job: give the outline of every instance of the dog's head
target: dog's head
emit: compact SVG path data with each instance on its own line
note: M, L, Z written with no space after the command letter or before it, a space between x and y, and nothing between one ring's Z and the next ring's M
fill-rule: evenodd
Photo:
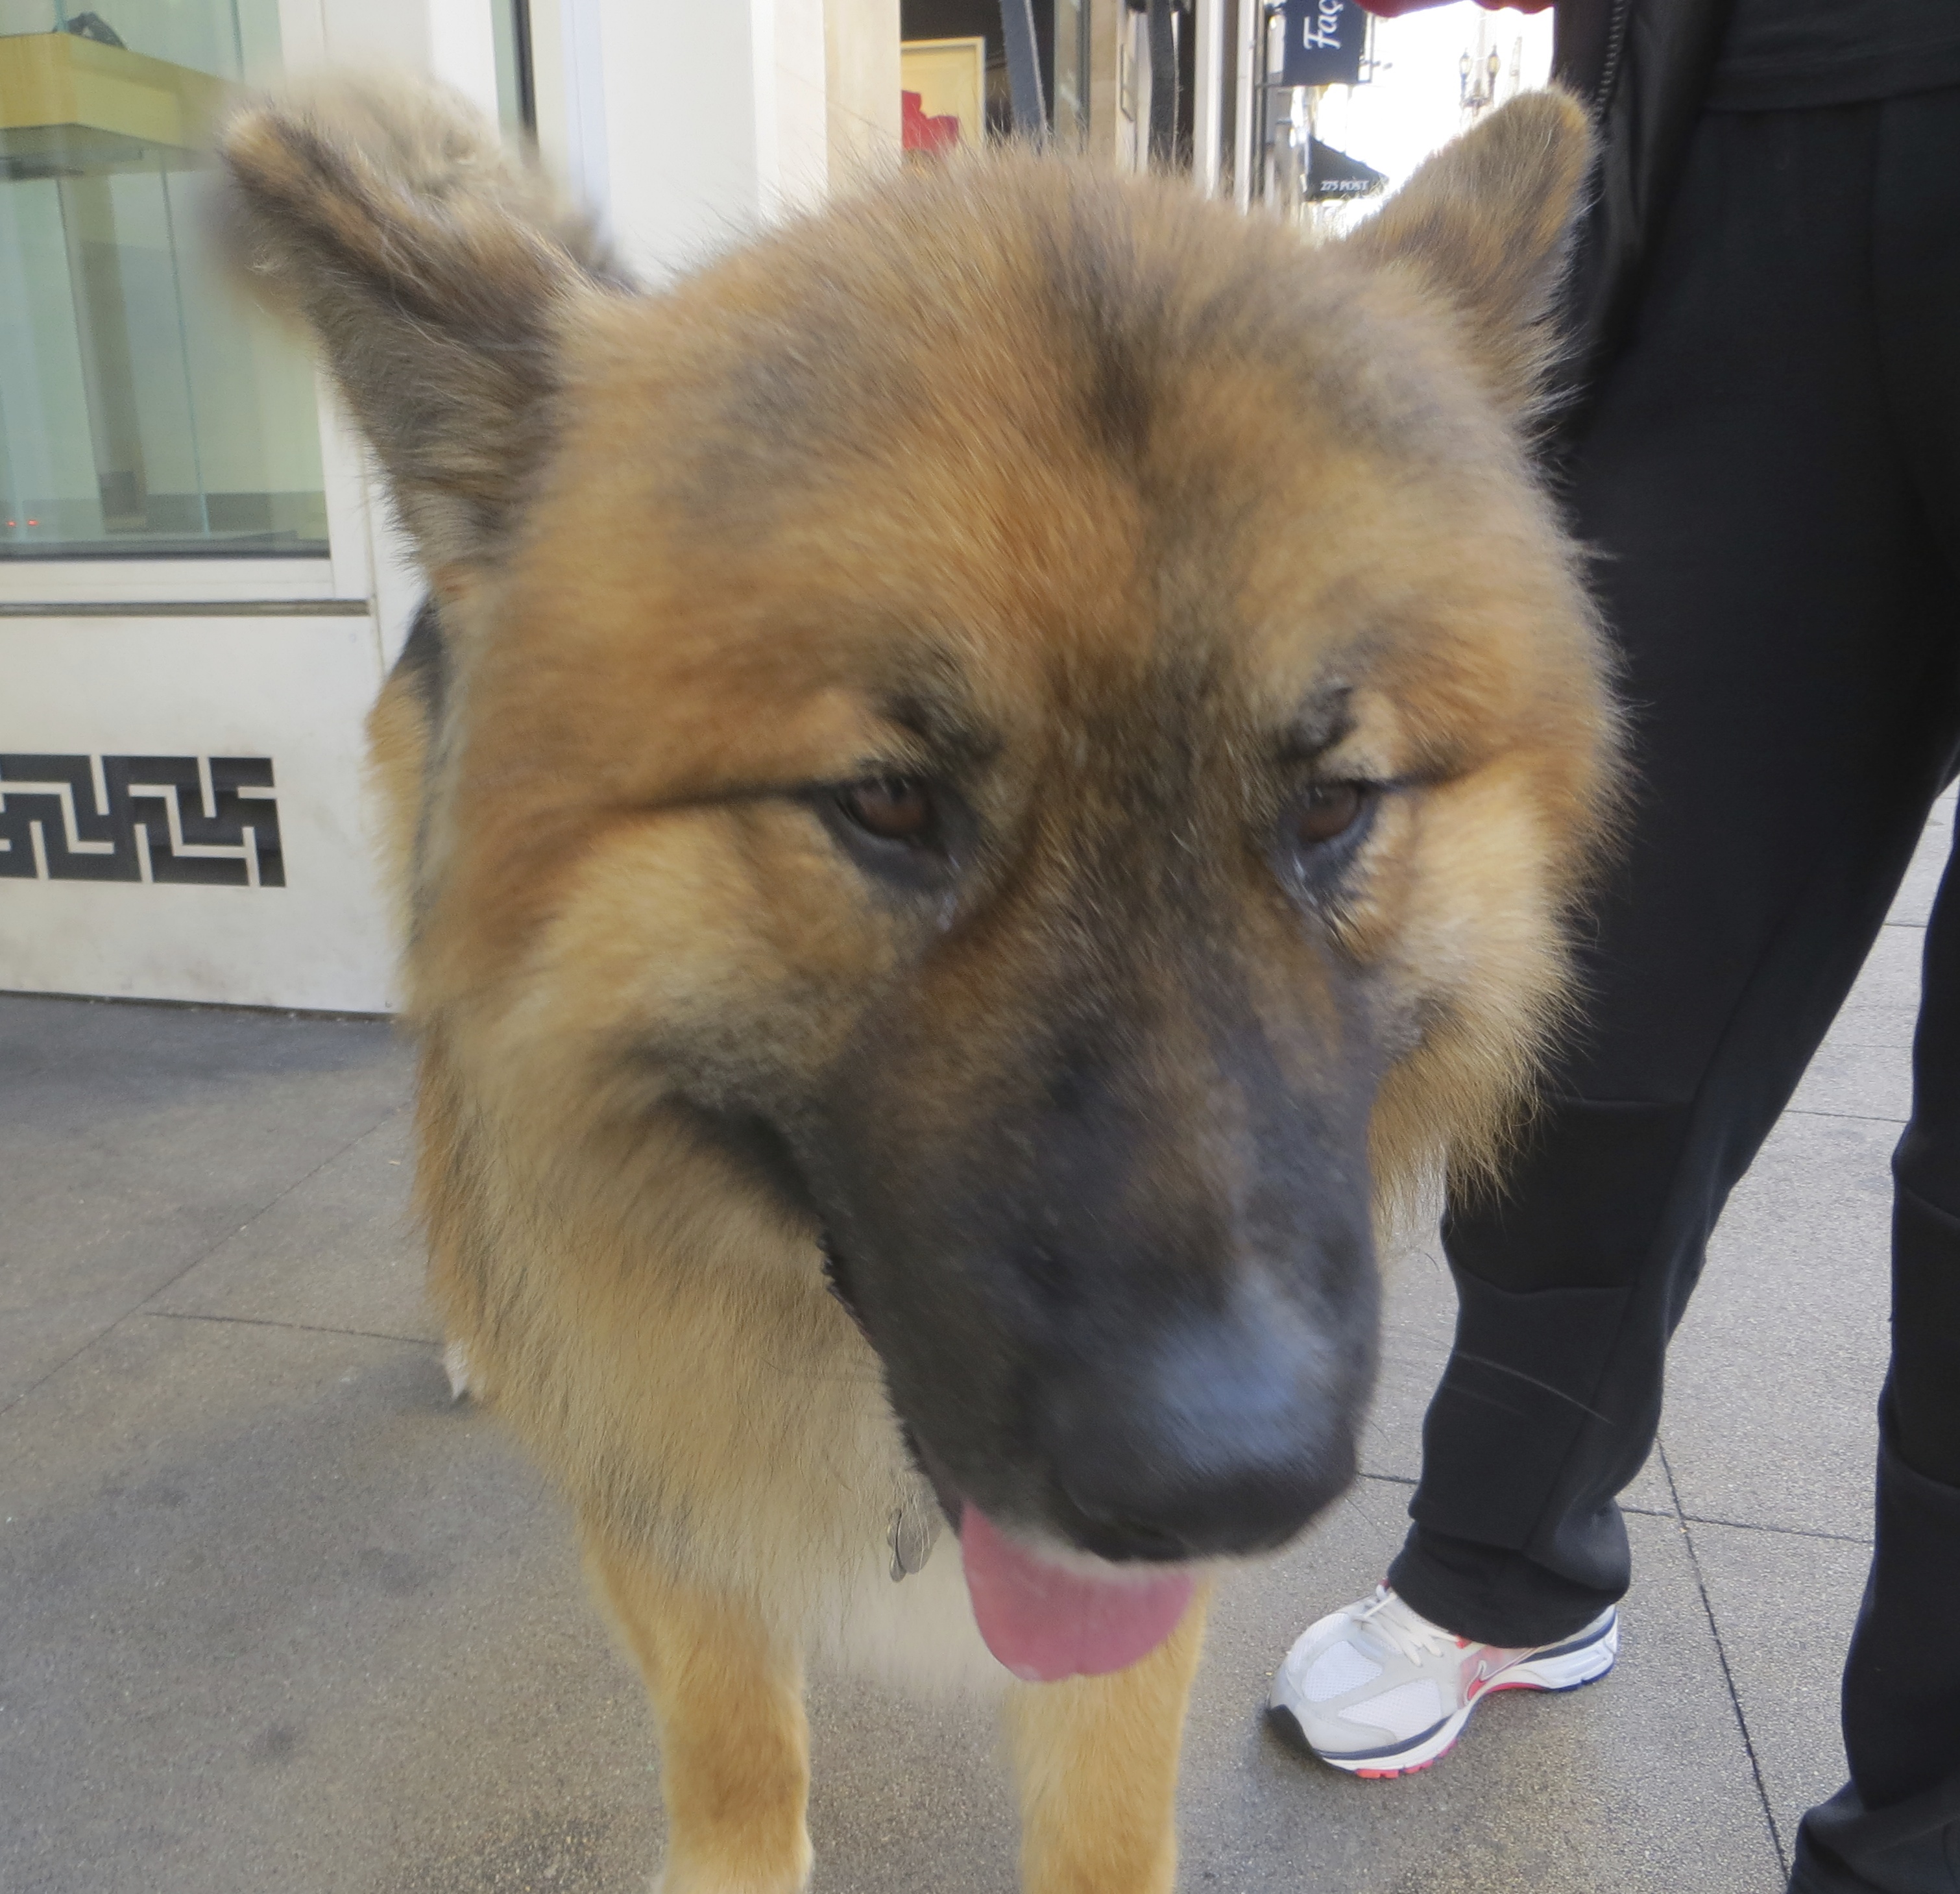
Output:
M1348 1479L1374 1355L1371 1205L1423 1172L1488 1163L1564 992L1562 920L1598 823L1612 739L1589 609L1521 446L1548 295L1589 141L1577 107L1542 94L1493 114L1348 241L1322 248L1162 183L1017 154L904 180L772 234L660 294L632 292L529 172L438 100L348 91L248 113L226 145L247 254L308 316L387 470L441 604L452 667L424 820L412 970L416 1005L536 1145L609 1148L622 1174L688 1151L819 1239L940 1490L1007 1533L1117 1561L1184 1561L1283 1542Z

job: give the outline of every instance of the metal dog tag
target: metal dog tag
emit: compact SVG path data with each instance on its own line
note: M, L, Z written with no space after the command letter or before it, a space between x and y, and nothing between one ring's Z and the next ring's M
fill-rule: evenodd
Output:
M944 1521L934 1495L928 1489L911 1491L893 1510L887 1533L888 1544L893 1556L890 1576L895 1584L921 1569L928 1561Z

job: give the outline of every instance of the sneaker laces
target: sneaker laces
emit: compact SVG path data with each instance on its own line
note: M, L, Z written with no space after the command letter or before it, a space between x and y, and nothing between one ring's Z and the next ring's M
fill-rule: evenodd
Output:
M1351 1613L1357 1623L1367 1625L1407 1662L1419 1666L1427 1657L1443 1655L1459 1647L1456 1637L1417 1615L1388 1586L1379 1586L1373 1598Z

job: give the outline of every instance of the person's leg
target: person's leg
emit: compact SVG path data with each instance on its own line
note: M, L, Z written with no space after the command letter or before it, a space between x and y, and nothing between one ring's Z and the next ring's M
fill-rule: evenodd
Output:
M1844 1677L1844 1727L1852 1782L1804 1820L1791 1886L1796 1894L1960 1894L1960 852L1949 866L1927 932L1921 1015L1915 1039L1914 1116L1895 1156L1893 1359L1882 1403L1874 1559ZM1885 110L1875 250L1889 342L1894 410L1935 520L1949 546L1960 546L1960 361L1947 314L1960 301L1960 92L1897 100Z
M1623 653L1639 775L1626 858L1602 903L1586 956L1590 1027L1558 1068L1525 1157L1500 1198L1452 1208L1444 1237L1461 1300L1456 1348L1427 1416L1414 1527L1389 1580L1421 1615L1471 1640L1523 1647L1569 1636L1624 1592L1628 1545L1614 1498L1645 1459L1658 1422L1662 1361L1722 1205L1782 1109L1861 963L1902 873L1952 740L1951 589L1885 406L1869 258L1877 107L1803 113L1709 117L1701 126L1631 345L1610 373L1574 467L1573 501Z
M1914 1046L1915 1113L1895 1157L1893 1361L1882 1402L1874 1558L1844 1673L1842 1717L1852 1783L1806 1818L1799 1836L1792 1894L1960 1894L1960 855L1949 867L1928 933L1922 1014Z

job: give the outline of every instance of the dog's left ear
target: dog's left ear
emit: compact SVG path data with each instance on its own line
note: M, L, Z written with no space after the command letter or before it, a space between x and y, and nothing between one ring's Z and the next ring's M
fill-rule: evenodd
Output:
M1587 113L1570 94L1550 89L1520 95L1424 162L1383 209L1345 240L1350 253L1389 268L1412 269L1449 299L1468 328L1473 352L1507 406L1524 409L1535 398L1555 342L1546 322L1566 261L1566 238L1580 206L1595 144Z

